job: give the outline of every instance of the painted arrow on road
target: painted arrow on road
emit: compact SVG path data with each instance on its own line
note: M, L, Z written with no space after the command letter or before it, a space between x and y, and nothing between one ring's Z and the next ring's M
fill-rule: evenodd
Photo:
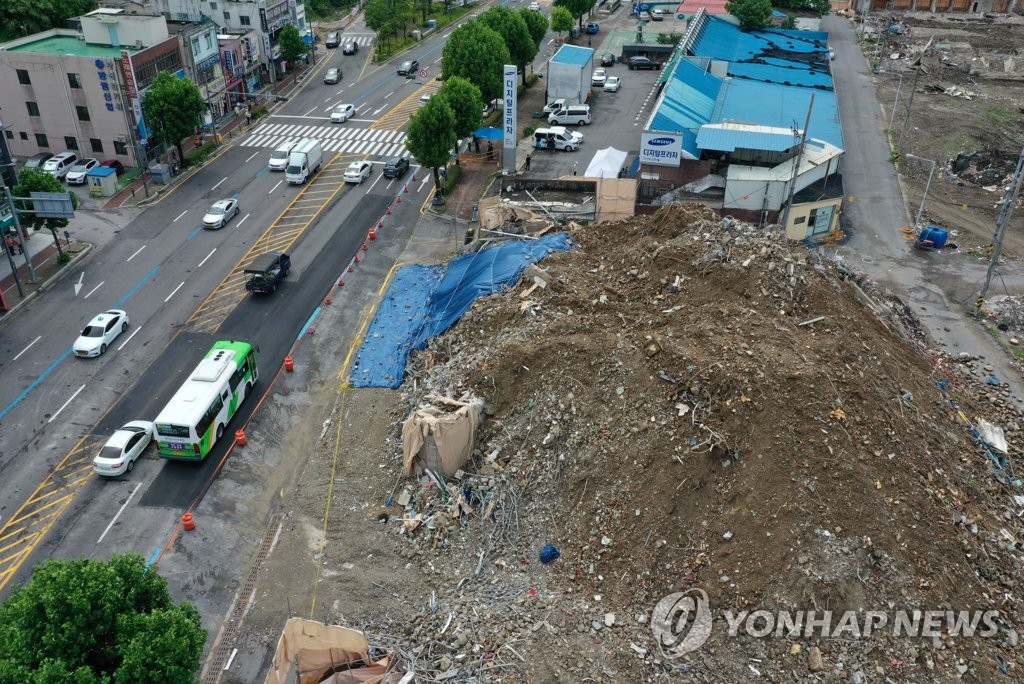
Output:
M75 292L76 297L82 288L83 286L84 270L80 275L78 282L74 284Z

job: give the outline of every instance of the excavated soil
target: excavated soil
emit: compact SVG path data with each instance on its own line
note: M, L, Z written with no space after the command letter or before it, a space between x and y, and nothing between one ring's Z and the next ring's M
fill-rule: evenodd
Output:
M300 615L316 595L314 617L366 630L374 644L398 650L422 681L584 682L739 681L1022 681L1018 661L1021 508L1011 497L1021 492L1009 465L999 471L964 421L983 417L1007 429L1011 463L1020 456L1018 415L978 361L933 353L899 300L776 235L737 223L727 230L712 212L697 206L671 206L652 216L570 230L578 248L543 260L550 282L527 293L529 277L510 291L481 300L451 330L413 358L401 390L348 390L340 397L334 418L296 491L286 499L287 527L264 572L245 630L248 647L270 653L287 604ZM998 634L965 638L942 628L932 637L784 635L729 635L722 611L891 611L997 609ZM486 407L473 458L454 479L400 478L400 422L430 394L481 399ZM668 594L697 589L705 591L714 621L709 642L682 657L662 650L650 625L655 605ZM324 557L315 557L328 489L334 486ZM561 557L545 566L537 556L546 543L559 547Z

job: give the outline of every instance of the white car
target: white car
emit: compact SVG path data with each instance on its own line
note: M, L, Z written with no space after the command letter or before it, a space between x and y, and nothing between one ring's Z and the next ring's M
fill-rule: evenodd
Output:
M616 76L608 76L604 84L603 90L607 92L617 92L620 87L621 81L620 77Z
M344 123L355 115L355 109L353 104L339 104L331 111L330 119L332 123Z
M240 210L237 200L233 199L224 199L216 202L209 208L203 218L203 227L209 229L219 229L223 227L231 217L237 216Z
M343 177L345 182L350 183L360 184L371 175L372 169L372 165L366 161L359 161L350 163L345 172Z
M129 319L126 311L113 309L96 316L89 322L73 345L73 350L76 356L86 358L102 355L116 338L129 327Z
M80 161L75 165L70 168L65 178L66 183L78 185L86 183L86 176L88 171L100 165L100 162L93 158L87 158Z
M535 2L531 2L528 6L528 9L532 11L540 11L540 6L539 2L533 1Z
M606 81L607 73L605 69L594 69L592 76L592 86L603 87Z
M566 107L567 105L565 98L560 98L547 103L541 110L546 114L550 114L555 112Z
M114 477L122 475L133 470L135 462L152 442L154 431L154 423L146 421L131 421L116 431L103 446L93 461L93 466L96 473L101 475Z
M662 9L654 9L650 11L651 18L655 21L660 21L664 20L665 14Z
M432 96L432 93L426 93L420 97L420 106L424 105L429 102Z

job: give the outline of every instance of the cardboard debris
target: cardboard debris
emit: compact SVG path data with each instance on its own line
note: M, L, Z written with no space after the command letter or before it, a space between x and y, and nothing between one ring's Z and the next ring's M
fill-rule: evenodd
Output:
M363 632L335 625L328 626L321 622L291 617L287 622L282 632L264 684L366 684L399 684L405 671L398 666L397 660L389 656L378 660L371 660L369 644Z
M426 399L443 406L428 406L417 409L406 419L402 429L404 465L403 474L407 476L418 475L426 469L452 476L467 463L471 455L481 417L482 401L477 398L469 402L458 401L430 394Z
M982 418L977 418L977 428L981 439L992 448L1004 454L1008 453L1008 445L1003 428L995 425Z

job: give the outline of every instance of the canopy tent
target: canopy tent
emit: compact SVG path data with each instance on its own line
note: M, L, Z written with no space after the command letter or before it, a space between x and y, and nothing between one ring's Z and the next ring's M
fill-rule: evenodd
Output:
M618 150L614 148L609 147L597 151L583 175L583 177L594 178L618 178L620 171L627 156L627 152Z
M488 140L497 140L502 139L504 134L502 129L495 127L482 127L473 132L476 138Z

